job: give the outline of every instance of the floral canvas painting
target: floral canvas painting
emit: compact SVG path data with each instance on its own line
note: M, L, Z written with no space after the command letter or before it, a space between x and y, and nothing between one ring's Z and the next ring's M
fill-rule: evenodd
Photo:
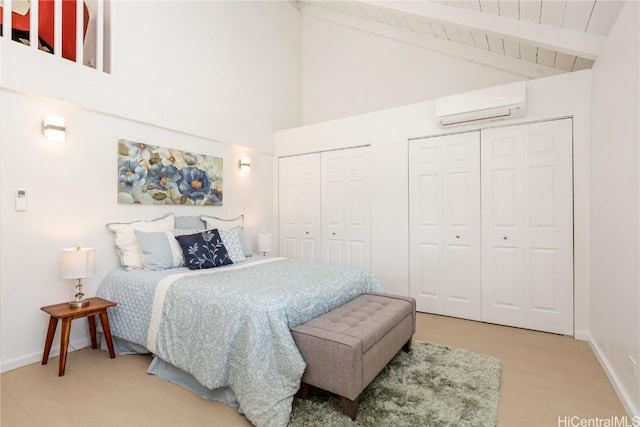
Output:
M203 155L126 140L118 140L118 202L122 204L156 204L221 206L223 199L223 159L218 157Z

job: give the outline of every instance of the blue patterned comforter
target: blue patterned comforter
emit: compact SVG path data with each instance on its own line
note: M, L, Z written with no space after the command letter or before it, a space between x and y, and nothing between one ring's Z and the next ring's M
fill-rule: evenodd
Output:
M194 376L201 384L210 389L230 386L240 404L240 410L257 426L285 426L288 422L293 396L299 387L305 364L291 336L290 329L331 310L366 292L382 290L372 275L354 267L343 265L273 258L250 263L193 272L185 269L174 269L172 275L166 272L136 272L114 271L101 285L98 295L120 303L109 316L113 335L144 346L162 359ZM152 278L140 281L135 278L144 275Z

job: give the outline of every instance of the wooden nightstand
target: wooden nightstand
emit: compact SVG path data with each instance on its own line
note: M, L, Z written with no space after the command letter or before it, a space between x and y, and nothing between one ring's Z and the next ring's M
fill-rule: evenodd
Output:
M66 360L70 334L71 321L78 318L87 317L90 331L92 347L93 349L97 348L95 315L99 315L105 338L108 347L110 358L115 358L115 354L113 346L108 317L107 312L107 308L116 306L117 303L95 297L89 299L90 303L86 306L76 308L70 307L67 302L40 308L51 316L49 323L42 361L42 365L47 364L48 359L58 321L58 319L62 319L61 338L59 370L59 376L63 376L65 371Z

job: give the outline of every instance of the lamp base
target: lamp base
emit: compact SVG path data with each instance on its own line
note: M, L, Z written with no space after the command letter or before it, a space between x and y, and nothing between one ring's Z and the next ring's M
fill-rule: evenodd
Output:
M75 301L77 300L69 301L69 303L68 303L70 307L75 308L85 307L85 306L89 305L90 301L87 299L84 300L83 300Z

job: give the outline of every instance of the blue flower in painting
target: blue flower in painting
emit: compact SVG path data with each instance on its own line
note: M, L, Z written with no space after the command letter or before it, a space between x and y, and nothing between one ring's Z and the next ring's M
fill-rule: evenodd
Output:
M148 181L154 188L162 190L167 190L176 186L179 178L178 169L174 166L170 164L165 166L161 163L156 163L148 171L149 176Z
M186 167L179 170L179 178L177 182L180 193L195 201L203 199L209 196L211 189L211 182L205 172L195 167Z
M128 186L133 186L137 182L141 184L144 184L147 173L147 169L133 160L126 160L119 166L119 181L123 183Z

